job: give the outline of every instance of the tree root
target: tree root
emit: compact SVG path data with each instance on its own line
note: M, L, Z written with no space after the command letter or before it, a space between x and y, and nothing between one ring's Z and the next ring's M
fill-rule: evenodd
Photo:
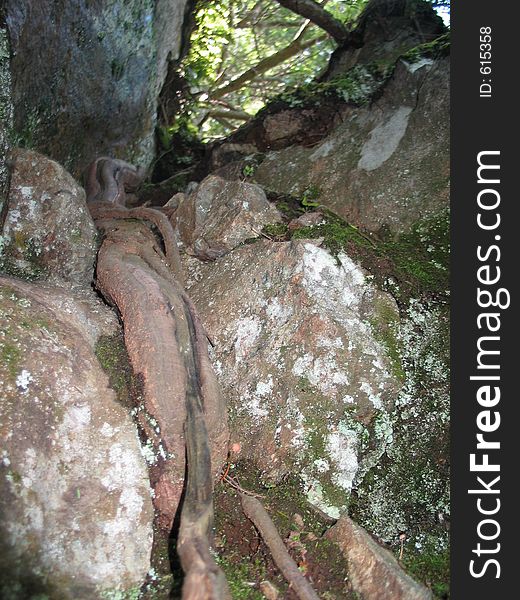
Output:
M130 173L135 184L135 171L115 161L110 165L109 159L103 159L101 172L96 163L90 170L89 208L98 228L104 231L104 239L98 254L96 286L105 298L119 310L124 328L125 343L133 369L142 382L144 401L137 412L139 426L155 455L149 470L158 527L169 533L185 487L185 496L180 511L180 529L177 547L184 573L183 600L222 600L230 597L225 578L211 555L210 548L213 520L213 480L221 470L227 454L227 413L208 357L206 336L193 304L181 285L181 264L173 230L166 216L158 211L146 208L127 209L120 203L124 199L125 173ZM150 221L162 235L165 253L148 227L136 219ZM185 483L186 461L188 475ZM98 173L99 179L91 180Z
M240 497L243 510L245 514L253 523L269 548L274 561L282 573L301 600L319 600L318 596L307 580L299 570L297 565L288 552L270 517L263 507L259 500L249 495L241 494Z

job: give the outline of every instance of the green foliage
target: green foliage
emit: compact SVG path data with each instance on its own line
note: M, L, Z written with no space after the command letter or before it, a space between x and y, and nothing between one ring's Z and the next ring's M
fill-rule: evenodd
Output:
M411 63L416 62L422 58L438 58L447 55L450 50L451 37L449 32L432 41L415 47L406 52L402 57L403 60Z
M239 109L253 115L272 97L284 91L312 81L326 65L336 43L312 23L302 32L307 20L274 2L267 0L218 0L210 3L202 3L196 15L197 27L191 38L190 51L183 63L183 73L189 85L193 100L188 109L194 122L201 125L203 134L211 137L224 135L241 122L231 119L227 121L204 117L212 107ZM212 101L212 93L266 58L289 46L299 34L301 42L321 38L316 43L302 50L218 101ZM341 0L330 0L325 9L341 21L352 24L360 13L367 0L352 0L348 3Z

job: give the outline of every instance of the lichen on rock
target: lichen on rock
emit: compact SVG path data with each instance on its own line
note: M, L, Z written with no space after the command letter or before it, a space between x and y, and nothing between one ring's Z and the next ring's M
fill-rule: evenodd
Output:
M147 471L140 450L135 428L128 413L118 405L94 354L94 343L101 333L108 333L113 326L93 300L85 301L64 290L0 277L0 373L2 428L0 435L0 495L1 511L0 596L12 598L25 598L38 593L61 598L102 598L104 589L126 590L142 583L149 569L153 515Z
M49 279L55 282L62 281L78 286L89 287L92 280L94 264L97 249L95 228L86 205L84 190L77 183L59 164L36 152L23 149L15 149L12 153L12 169L8 211L2 236L2 246L0 254L0 265L5 272L28 279Z
M374 305L383 303L399 318L396 303L368 281L363 270L344 253L338 255L339 263L325 250L303 240L289 243L259 242L241 247L224 259L220 259L190 291L201 313L201 318L215 342L214 363L228 399L233 433L241 443L245 457L254 460L268 479L278 481L289 471L296 469L304 478L309 499L329 514L336 516L346 507L355 482L380 457L392 436L382 426L401 386L384 348L376 338L368 317L380 319Z

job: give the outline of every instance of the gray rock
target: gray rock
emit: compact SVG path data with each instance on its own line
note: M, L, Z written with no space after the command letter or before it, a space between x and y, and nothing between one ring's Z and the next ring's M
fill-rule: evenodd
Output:
M193 192L180 198L180 204L175 214L175 223L179 232L180 240L190 253L198 255L214 251L222 255L232 250L246 240L258 237L264 225L282 221L281 216L277 209L269 203L264 192L259 186L239 181L227 181L215 175L206 177Z
M0 353L3 358L0 368L0 577L0 595L4 598L29 598L41 594L55 598L87 599L107 597L107 592L124 591L140 586L150 567L153 515L147 470L131 418L118 403L94 354L93 344L98 335L112 326L92 300L78 299L63 290L0 277Z
M96 230L85 202L85 192L67 172L57 163L44 156L30 150L16 149L13 153L13 165L9 198L9 206L2 239L3 252L0 260L5 271L28 278L47 278L53 280L62 280L77 285L90 286L96 254Z
M111 154L140 166L148 165L153 156L158 94L166 76L169 61L179 59L187 0L109 0L90 2L63 0L44 2L37 0L8 0L6 4L6 18L14 55L11 64L15 110L15 127L22 145L36 149L57 160L77 176L95 156Z
M375 330L399 319L395 301L372 285L363 270L344 254L340 254L337 261L326 251L309 242L274 243L265 240L242 246L204 270L204 276L188 290L214 343L213 356L214 366L230 409L231 441L241 444L240 458L253 460L270 480L277 481L290 470L301 475L306 485L307 499L334 518L345 508L352 490L384 452L392 437L389 415L401 384L383 345L376 337Z
M348 562L350 579L354 589L363 600L431 600L433 596L432 592L422 585L418 583L405 573L391 552L376 543L364 529L351 520L348 516L344 514L332 528L327 531L326 537L339 545Z
M380 99L366 107L343 109L343 121L318 143L310 147L295 145L268 153L253 175L257 183L275 192L300 196L308 189L315 189L319 202L332 209L352 223L375 232L383 225L396 232L404 231L419 220L437 213L449 204L449 60L418 59L415 63L399 62Z

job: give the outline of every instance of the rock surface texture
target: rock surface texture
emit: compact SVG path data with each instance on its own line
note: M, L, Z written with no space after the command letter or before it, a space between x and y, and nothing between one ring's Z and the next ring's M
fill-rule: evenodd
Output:
M369 106L342 109L341 123L328 135L312 147L296 145L268 153L254 174L254 180L269 190L299 197L311 188L315 190L319 201L351 222L368 230L376 231L385 226L396 232L407 230L415 222L438 212L448 205L449 191L449 60L419 59L415 62L399 61L379 100Z
M385 450L391 436L388 416L401 385L382 344L376 339L371 323L388 327L388 313L397 319L397 307L391 297L377 290L358 266L346 254L340 254L337 261L326 251L308 242L275 243L264 240L237 249L205 270L204 275L189 291L214 342L214 364L230 409L232 440L242 444L242 458L252 459L270 480L278 481L292 469L304 477L308 499L331 516L339 516L340 509L345 507L354 484ZM201 276L192 273L192 281Z
M42 278L65 281L71 284L87 287L91 284L96 253L96 231L85 202L85 192L59 164L40 154L29 150L17 149L12 152L12 169L8 212L3 233L1 264L5 271L31 279Z
M154 129L156 122L157 98L168 69L168 62L180 56L186 0L115 0L88 2L77 0L42 1L38 0L7 0L6 18L13 50L12 66L15 125L21 144L35 148L57 160L76 175L97 155L110 153L140 165L147 165L152 158ZM40 48L45 39L45 54Z
M0 501L1 505L0 542L0 596L7 598L25 598L45 594L51 597L85 599L106 597L107 591L127 590L141 584L150 566L153 515L146 464L142 455L135 427L125 409L119 405L95 356L93 346L98 335L114 329L114 323L105 314L106 309L92 300L75 298L63 290L0 277L0 351L3 359L0 368L1 452Z
M259 186L239 181L227 181L217 176L209 176L190 194L185 196L175 214L175 223L179 233L180 240L190 254L196 254L205 258L215 258L230 251L248 239L258 237L264 225L281 221L281 216L274 206L269 203L263 190Z
M346 516L342 516L338 521L326 534L327 538L339 545L348 562L349 568L349 577L355 590L363 600L431 600L433 596L431 591L415 581L404 572L395 558L390 552L375 542L365 530Z
M9 184L9 173L7 165L7 158L11 143L13 110L11 94L11 78L9 64L10 49L8 39L8 33L3 20L2 10L0 7L0 233L6 212L6 202Z

